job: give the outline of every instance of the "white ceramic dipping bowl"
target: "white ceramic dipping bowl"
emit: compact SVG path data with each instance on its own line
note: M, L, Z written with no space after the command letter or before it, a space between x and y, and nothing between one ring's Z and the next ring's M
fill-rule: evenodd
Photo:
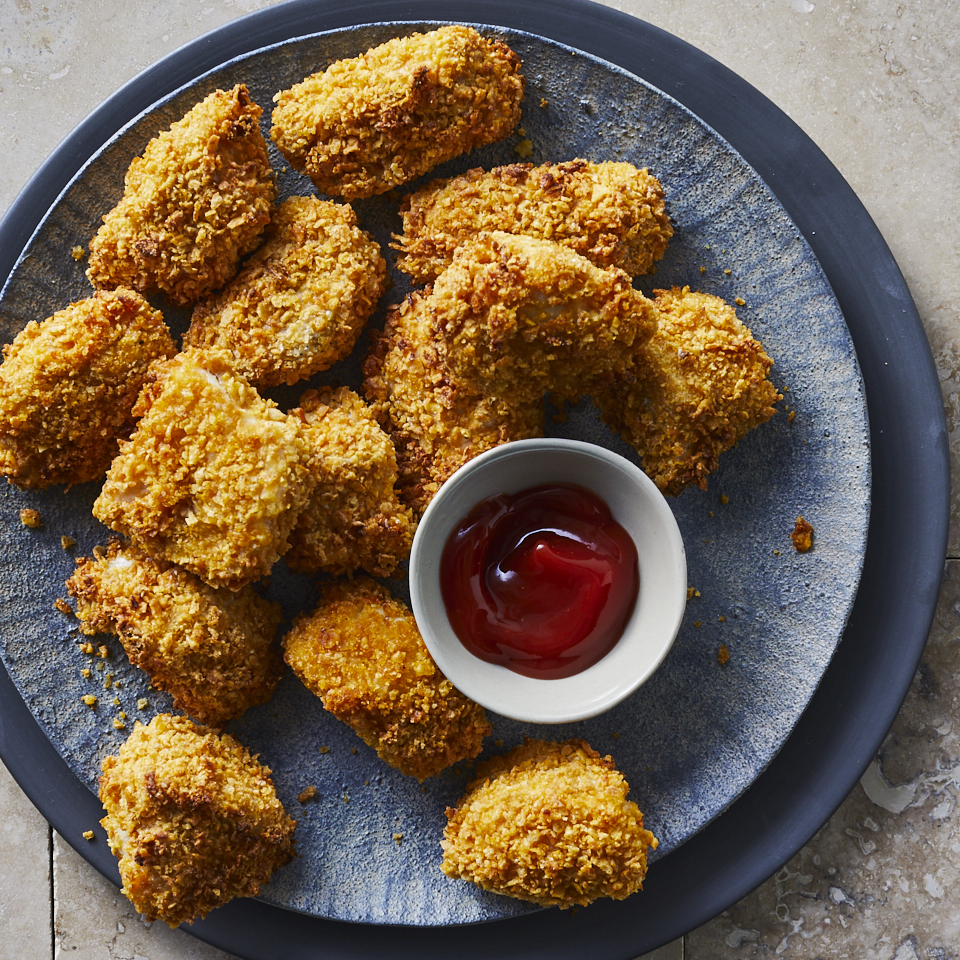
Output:
M442 485L422 517L414 539L409 565L412 608L425 643L442 672L463 693L493 712L519 721L549 724L579 720L603 713L631 694L652 675L671 647L681 623L687 596L686 562L682 539L671 509L653 482L637 466L607 449L584 442L561 439L529 439L502 445L467 462ZM502 665L485 662L466 650L450 625L441 591L440 573L442 552L453 529L480 501L495 495L516 493L534 486L558 481L588 488L606 502L614 519L632 536L637 549L639 565L639 596L621 639L600 661L576 675L560 679L540 679L523 676Z

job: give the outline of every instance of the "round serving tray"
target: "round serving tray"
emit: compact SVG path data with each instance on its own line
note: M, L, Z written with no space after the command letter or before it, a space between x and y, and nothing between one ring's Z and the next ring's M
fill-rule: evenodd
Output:
M600 903L571 915L545 911L470 927L388 929L306 917L257 901L230 904L191 929L200 937L242 957L303 956L444 956L454 949L467 956L636 956L686 931L722 909L776 869L818 828L856 781L891 722L913 674L931 620L944 553L948 487L946 436L937 380L923 330L892 257L859 202L822 154L781 112L730 72L675 38L631 18L587 3L527 4L521 13L499 3L358 3L339 10L296 1L266 10L214 32L168 57L123 88L85 121L30 183L0 227L0 279L6 277L40 219L84 161L109 137L155 100L228 59L281 40L356 24L393 20L460 19L535 32L614 62L676 98L733 144L772 189L817 254L841 306L860 359L870 413L873 460L873 514L860 593L833 664L785 747L751 788L719 818L652 868L646 892L620 904ZM60 759L4 673L0 754L28 794L62 835L76 836L101 814L98 803ZM116 864L102 844L79 850L101 871L116 880Z

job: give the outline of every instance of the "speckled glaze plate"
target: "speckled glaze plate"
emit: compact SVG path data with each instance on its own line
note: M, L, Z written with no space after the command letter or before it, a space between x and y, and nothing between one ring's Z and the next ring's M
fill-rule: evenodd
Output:
M675 647L652 679L633 697L600 718L555 728L520 725L495 716L485 755L509 748L527 735L555 739L577 736L614 757L661 845L655 858L665 859L745 793L776 756L811 700L843 635L863 568L871 499L870 443L864 387L851 335L835 295L808 242L760 176L727 141L680 103L622 68L569 46L516 29L480 26L483 33L503 38L520 56L527 81L523 133L436 169L431 177L518 161L519 140L533 142L532 162L585 158L626 160L649 168L664 184L676 235L655 277L637 280L642 290L685 284L739 303L738 313L776 361L772 377L786 397L777 416L724 456L706 491L689 490L671 502L685 540L690 584L695 588ZM318 918L421 927L453 926L534 913L537 909L443 877L438 868L445 807L459 798L470 772L462 765L420 785L387 767L349 730L334 720L288 671L272 700L228 728L272 768L279 796L297 823L299 857L262 892L262 901ZM110 657L85 680L76 621L53 607L75 562L110 535L89 512L100 485L27 494L7 486L1 495L0 656L21 698L73 775L94 792L102 758L120 746L126 734L111 724L118 711L143 720L170 707L109 638ZM39 223L0 294L0 333L6 343L30 320L42 318L91 291L71 248L86 243L122 192L124 170L150 139L213 89L244 81L263 110L266 134L272 95L334 61L431 24L390 22L341 28L264 47L194 78L135 118L86 161ZM598 442L635 460L633 452L602 426L588 401L547 432ZM281 562L268 588L290 618L316 600L315 582L289 573ZM386 252L391 233L399 228L395 199L377 198L354 205ZM800 513L815 527L815 549L804 556L793 551L789 535ZM314 190L273 152L282 196ZM359 384L359 355L313 381ZM384 307L409 289L407 279L393 270L394 284L372 324L382 323ZM40 510L44 528L30 531L18 523L22 506ZM182 333L187 316L157 299L169 323ZM310 783L319 787L318 799L301 805L296 796ZM270 393L283 405L293 405L300 389ZM100 707L91 711L80 699L88 691L99 695ZM78 546L65 552L60 535L75 537ZM722 644L731 655L723 667L716 658ZM104 691L107 671L116 685ZM647 885L658 882L655 863Z

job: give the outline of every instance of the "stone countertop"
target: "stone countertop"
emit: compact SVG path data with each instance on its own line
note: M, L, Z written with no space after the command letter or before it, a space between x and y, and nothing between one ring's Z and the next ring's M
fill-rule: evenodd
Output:
M960 446L960 11L955 0L711 0L614 0L607 5L655 24L712 55L759 89L804 129L844 175L877 223L905 275L924 323L940 376L948 421L955 478ZM757 890L707 924L655 953L660 960L736 960L775 955L791 960L850 957L859 960L943 960L960 955L960 628L960 492L955 482L946 575L928 647L906 702L872 766L835 815L795 857ZM121 84L170 51L210 29L270 4L269 0L169 0L161 5L108 0L5 0L0 9L0 121L8 139L0 175L0 212L5 211L34 171L75 125ZM5 770L0 766L0 819L4 848L0 862L0 960L67 956L80 960L132 958L202 960L227 957L180 930L142 923L126 900L50 829Z

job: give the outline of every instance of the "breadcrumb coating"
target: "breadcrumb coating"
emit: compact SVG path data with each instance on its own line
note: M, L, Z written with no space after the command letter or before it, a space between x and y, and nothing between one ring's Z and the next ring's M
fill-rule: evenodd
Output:
M386 286L386 266L378 245L370 235L358 228L356 215L350 206L308 197L291 197L280 206L268 230L267 239L224 290L194 309L191 327L184 339L184 346L215 347L231 352L235 371L256 386L291 384L326 369L349 354Z
M290 568L302 572L324 571L333 574L354 573L359 567L376 577L388 577L410 553L415 524L411 510L400 503L395 489L398 477L396 452L390 439L379 426L370 408L352 391L345 387L335 390L307 391L290 415L300 420L303 438L314 453L311 467L315 482L311 498L291 534L291 548L285 559Z
M554 242L494 232L478 236L458 249L451 264L431 288L410 296L392 311L365 364L364 394L376 407L398 450L403 498L421 511L441 483L461 464L500 443L543 434L542 398L548 390L572 399L621 374L632 365L637 344L650 338L656 326L656 307L631 286L630 278L621 270L601 268Z
M393 39L356 58L339 61L275 96L271 135L279 150L296 169L307 174L322 193L352 199L377 195L420 176L444 161L508 136L519 121L524 85L519 59L503 42L482 37L472 28L453 24L428 33Z
M222 286L235 274L241 257L255 248L271 214L277 189L258 122L263 110L252 101L244 84L227 91L216 90L167 130L149 142L142 156L132 162L125 178L125 192L117 206L103 218L103 224L90 244L89 280L97 287L130 286L144 293L162 291L177 305L186 305Z
M485 171L477 167L458 177L436 181L404 198L401 208L404 234L396 236L397 267L422 283L434 280L449 264L457 247L480 232L500 231L551 240L571 249L601 267L618 267L632 276L653 272L655 261L661 259L674 232L665 210L663 187L648 171L624 162L593 163L582 158L559 164L514 164Z
M131 538L147 555L182 565L212 586L237 589L267 574L289 545L288 537L311 492L310 453L300 433L298 420L284 415L273 402L262 399L253 387L231 372L229 359L219 353L190 349L152 368L155 380L144 388L133 413L142 417L130 441L123 442L92 512L110 528Z
M152 360L170 357L177 351L162 316L136 292L123 288L110 292L97 292L91 297L74 303L41 322L30 322L3 351L4 360L0 367L0 472L21 488L41 489L60 482L71 485L101 478L118 452L118 440L127 438L135 425L133 407Z
M420 303L420 322L430 331L441 363L455 380L486 395L502 396L514 403L539 401L548 390L575 397L598 380L608 379L631 364L634 351L656 331L658 313L652 302L632 287L630 277L620 269L601 269L576 253L550 241L496 232L480 235L459 247L452 261Z
M656 336L638 351L634 382L605 388L593 395L607 422L638 450L646 472L663 491L674 496L691 484L705 489L708 475L717 468L720 454L735 445L744 435L767 420L776 412L773 404L782 398L767 376L773 362L730 306L716 296L678 287L655 291L660 320Z
M320 604L311 614L300 617L284 639L285 660L311 691L320 697L326 710L349 725L387 764L421 781L460 760L476 757L491 728L481 707L455 689L435 665L421 637L411 612L384 588L368 578L362 577L352 581L339 581L327 586Z
M444 855L441 868L449 877L469 880L489 891L546 906L585 906L602 896L621 900L641 889L647 868L647 850L656 849L657 841L643 826L643 816L636 804L625 799L629 788L609 757L603 758L580 739L557 743L527 739L523 745L479 765L478 776L455 808L447 808L448 821L441 844Z
M95 557L78 559L75 572L65 586L78 601L76 614L86 635L108 632L118 636L131 662L148 674L154 687L172 693L175 706L203 724L218 727L271 697L283 671L282 659L273 642L281 617L280 605L264 600L249 586L238 592L211 588L189 572L174 565L149 558L138 549L113 538L106 551L95 551Z
M400 498L420 515L441 485L458 467L486 450L512 440L544 436L544 412L540 402L519 404L471 390L452 380L440 359L429 330L418 322L424 294L413 293L391 311L382 334L375 338L364 366L364 393L374 406L381 424L391 437L396 450L399 476L397 486Z
M111 851L118 858L123 892L146 921L161 919L173 927L205 917L209 911L237 897L256 896L275 871L294 859L294 821L286 814L275 792L269 770L230 735L220 735L185 718L161 713L146 726L138 722L118 753L103 760L99 795L107 815L100 821L107 833Z

